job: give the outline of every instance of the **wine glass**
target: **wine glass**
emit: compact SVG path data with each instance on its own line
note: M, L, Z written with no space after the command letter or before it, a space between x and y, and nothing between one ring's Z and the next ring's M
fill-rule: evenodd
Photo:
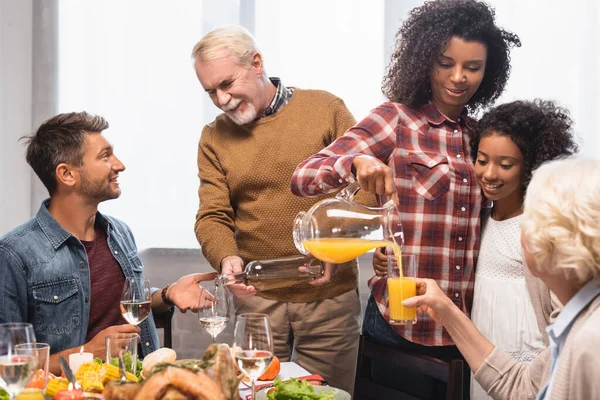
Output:
M21 391L29 382L35 373L37 365L37 358L35 354L35 350L16 352L15 345L26 343L32 343L36 341L33 326L29 323L5 323L0 325L0 384L10 395L14 399L17 393Z
M137 325L144 321L149 316L151 308L151 295L152 297L150 282L148 279L138 278L126 278L124 284L121 296L120 305L120 309L124 319L130 324Z
M273 358L273 344L272 333L269 318L266 314L254 313L245 313L237 316L234 333L234 339L233 352L238 366L243 373L251 380L252 394L252 400L256 399L255 386L255 382L269 366Z
M212 336L212 342L215 343L217 335L221 333L226 327L230 319L230 302L224 279L217 277L212 281L203 282L200 286L201 291L198 309L198 317L200 325Z

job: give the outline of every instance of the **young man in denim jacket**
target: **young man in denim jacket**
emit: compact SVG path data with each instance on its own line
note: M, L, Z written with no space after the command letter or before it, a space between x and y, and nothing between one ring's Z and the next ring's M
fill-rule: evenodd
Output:
M117 198L121 192L117 178L125 167L113 152L113 148L102 134L109 124L101 117L82 112L58 115L44 122L35 134L28 138L27 161L50 192L50 198L43 202L36 216L0 239L0 322L29 322L33 324L37 341L49 343L51 348L51 372L59 372L58 358L78 351L82 345L97 357L105 357L105 335L120 333L138 333L141 337L141 347L144 355L160 347L152 315L137 326L126 324L119 307L121 292L125 278L143 278L143 266L138 256L133 234L125 223L98 212L98 203ZM174 305L184 312L189 309L196 310L200 294L198 282L214 278L215 273L187 275L162 290L152 291L152 310L156 313L164 312Z

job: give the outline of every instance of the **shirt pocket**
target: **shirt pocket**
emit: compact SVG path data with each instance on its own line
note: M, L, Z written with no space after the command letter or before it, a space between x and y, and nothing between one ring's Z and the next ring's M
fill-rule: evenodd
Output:
M46 334L64 334L69 333L80 327L81 319L81 300L76 279L64 279L62 280L40 283L32 287L32 294L34 301L36 329Z
M144 269L143 264L140 258L138 257L137 252L136 252L129 254L127 257L129 264L131 267L134 277L139 278L143 278L144 274Z
M410 171L412 176L413 190L426 199L431 201L438 198L450 190L450 171L447 157L438 153L424 152L413 152L409 153Z

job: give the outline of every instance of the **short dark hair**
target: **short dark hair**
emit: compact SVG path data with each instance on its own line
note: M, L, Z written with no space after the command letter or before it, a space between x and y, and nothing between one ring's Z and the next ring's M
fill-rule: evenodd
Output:
M458 37L466 41L478 41L487 47L487 60L483 79L477 91L468 102L466 107L469 112L474 112L490 104L500 96L510 75L510 47L521 45L518 36L495 26L495 11L484 2L472 0L437 0L428 2L412 10L396 35L396 48L392 55L382 86L382 91L390 101L401 103L413 108L417 108L429 102L431 97L431 74L434 64L443 53L447 44L452 37Z
M56 167L63 162L80 167L83 163L85 135L91 132L100 132L110 127L105 118L84 112L69 113L59 114L43 122L34 135L21 137L27 142L26 160L52 196L56 191L57 185L55 174Z
M533 171L543 163L560 157L572 155L578 151L578 147L574 139L572 128L573 122L567 110L550 101L536 99L532 101L516 101L500 105L485 113L472 133L471 142L471 157L475 163L481 138L495 134L509 137L518 147L524 158L523 189L527 187L531 179Z

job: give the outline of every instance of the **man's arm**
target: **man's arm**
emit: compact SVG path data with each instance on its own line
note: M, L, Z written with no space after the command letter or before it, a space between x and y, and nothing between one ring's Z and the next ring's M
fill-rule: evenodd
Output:
M165 312L171 308L171 303L177 307L180 311L184 313L188 310L195 312L198 310L198 305L200 297L200 282L212 280L217 276L216 272L208 273L196 273L187 275L180 278L174 283L170 284L164 292L164 299L163 298L163 290L156 291L152 296L152 311L157 314Z
M26 276L22 262L12 251L0 245L0 275L3 277L0 280L0 323L17 322L27 322L28 318L28 292Z
M211 142L213 138L211 127L204 127L198 149L198 175L200 182L198 193L199 197L199 209L196 216L195 229L196 236L202 248L202 252L214 269L220 272L222 260L229 256L238 256L238 250L235 238L235 230L234 211L231 205L230 191L228 186L226 177Z

